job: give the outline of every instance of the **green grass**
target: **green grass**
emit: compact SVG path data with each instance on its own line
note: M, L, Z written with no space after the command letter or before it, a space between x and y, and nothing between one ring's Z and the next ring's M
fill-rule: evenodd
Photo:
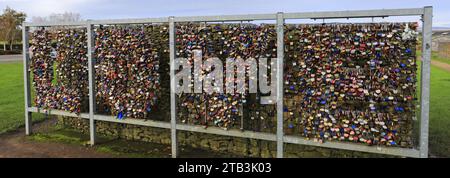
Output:
M448 64L450 64L450 59L446 58L440 57L437 52L432 52L432 60L442 62ZM419 50L417 53L417 56L421 56L421 52Z
M24 126L24 98L23 75L23 68L21 62L13 62L9 63L4 63L0 64L0 134L8 131L15 130L20 127ZM34 114L33 119L37 120L41 120L45 117L39 114Z
M0 78L1 76L0 85L0 133L10 130L15 129L20 126L24 124L23 119L19 121L18 118L23 118L24 114L24 98L23 93L24 89L23 84L23 74L19 72L22 71L22 66L18 63L7 63L0 65Z
M429 133L429 149L431 154L435 156L444 157L450 157L450 72L437 67L432 65L431 69L430 94L430 107L429 122L430 126ZM438 57L437 53L432 52L432 60L440 61L446 63L450 64L450 59L442 58ZM419 81L418 90L418 96L420 99L420 83ZM420 74L420 61L417 62L419 67L417 72ZM417 56L421 55L421 51L417 51ZM420 82L420 75L419 75L418 79Z
M112 138L113 137L101 136L97 136L97 142L101 143L93 147L96 151L105 153L110 154L117 157L138 158L169 157L168 150L162 151L168 146L166 145L157 144L138 142ZM29 137L28 139L41 142L56 142L74 145L77 146L88 146L89 135L80 132L76 130L64 128L56 126L57 127L52 128L44 133L36 133Z
M441 69L434 66L431 67L430 96L430 132L429 139L430 149L431 153L437 156L450 157L450 72Z
M51 134L45 133L37 133L33 134L30 138L33 140L38 141L52 141L64 143L69 144L84 144L84 142L82 138L80 137L72 136L66 132L69 132L67 131L63 131L59 132L55 132Z
M441 62L448 64L450 64L450 59L440 57L436 52L432 52L432 60L438 61Z
M92 148L99 152L106 153L114 157L137 158L169 158L171 152L170 145L146 142L138 141L133 141L115 138L115 137L98 134L96 140L97 144ZM68 144L76 146L89 146L89 135L81 132L78 130L65 127L60 123L39 133L35 133L27 138L29 140L43 142L49 142L53 143L56 142ZM195 158L202 157L209 158L242 157L242 156L230 154L225 155L222 153L194 148L187 146L180 146L180 157Z

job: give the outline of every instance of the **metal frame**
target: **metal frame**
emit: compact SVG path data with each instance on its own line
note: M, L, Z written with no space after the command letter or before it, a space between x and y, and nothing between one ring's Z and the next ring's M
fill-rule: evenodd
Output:
M87 30L87 38L88 42L87 46L88 50L87 56L88 54L88 76L89 80L88 84L89 88L89 117L90 129L89 127L90 133L90 144L93 145L95 144L95 124L94 120L95 108L95 78L94 79L95 73L95 61L92 57L93 52L94 40L92 40L93 36L93 35L92 31L93 27L90 21L88 21L86 26Z
M422 31L423 38L422 39L422 49L421 84L421 103L420 107L421 111L420 128L420 138L419 142L420 146L420 157L428 157L428 150L429 128L429 120L430 88L431 58L432 33L432 21L433 11L432 7L425 7L422 17L423 22Z
M51 23L23 23L23 49L25 101L25 129L26 135L30 135L32 132L31 126L32 122L31 113L43 113L64 116L76 117L89 119L90 127L90 144L95 145L95 121L104 121L137 125L169 129L171 130L172 158L178 157L177 134L177 130L214 134L234 137L238 137L274 141L277 143L277 158L283 157L283 147L284 143L288 143L330 148L365 152L400 156L407 157L419 157L424 158L428 157L429 108L430 82L431 39L432 29L432 6L427 6L422 8L345 11L312 12L264 14L242 15L204 16L156 18L109 20L91 20L83 22ZM343 142L337 142L331 141L323 143L319 143L296 136L290 136L284 135L283 124L283 94L282 85L284 49L283 40L284 33L283 28L286 19L315 19L348 18L388 17L391 16L421 16L423 21L422 38L421 96L420 113L420 141L418 148L408 148L373 146L369 146L358 144ZM174 68L175 50L175 22L245 21L248 20L276 20L277 28L277 77L278 81L277 94L277 134L249 131L243 131L235 129L227 130L211 127L207 129L201 126L181 124L177 124L176 120L175 79L174 81L175 72ZM92 25L103 24L141 24L143 23L169 23L169 27L170 69L171 87L170 91L171 115L170 123L166 122L137 119L131 119L119 120L112 116L108 116L95 114L95 79L94 68L95 60L92 55L93 51ZM31 106L31 97L29 68L28 35L29 27L35 27L37 26L85 26L88 31L89 88L89 113L82 113L79 115L65 111L55 110L44 110Z
M283 103L284 105L283 98L283 89L284 83L283 78L284 68L283 70L284 52L284 24L285 22L283 13L279 12L277 15L277 19L276 21L277 25L276 29L277 33L277 64L276 69L277 73L276 77L277 81L276 91L277 93L276 97L277 121L277 127L276 131L277 139L277 157L282 159L284 153L283 149L284 145L284 133L283 126L284 128L283 120L284 122L283 115Z
M175 104L176 106L175 87L175 63L174 61L176 56L175 55L175 26L174 17L172 16L170 17L169 18L169 35L170 65L170 93L171 115L170 126L171 132L171 138L172 158L176 158L178 154L177 144L176 125L177 127L176 118L176 109Z

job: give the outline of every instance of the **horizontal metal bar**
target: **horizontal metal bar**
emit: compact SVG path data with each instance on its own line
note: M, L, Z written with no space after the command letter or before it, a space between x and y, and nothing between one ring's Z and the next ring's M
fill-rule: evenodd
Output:
M129 124L136 125L153 127L164 128L170 128L170 123L166 122L148 120L127 118L127 119L120 120L113 116L99 115L94 115L94 120L99 121L115 122L118 123ZM82 113L79 115L65 111L57 110L45 110L34 107L32 107L27 110L30 112L41 113L51 115L55 115L72 117L76 117L80 118L89 119L89 114L87 113Z
M304 145L338 149L354 151L382 154L409 157L420 157L419 150L413 149L404 148L396 147L378 147L374 146L360 145L352 143L341 143L332 141L323 143L315 142L311 140L307 140L304 138L296 136L284 136L283 138L285 143L290 143ZM226 130L218 128L210 127L206 129L202 126L187 125L183 125L177 124L177 130L180 130L196 132L219 135L235 137L247 138L264 140L271 141L277 141L277 134L259 132L247 131L242 131L234 129Z
M201 126L190 125L182 124L177 124L176 128L179 130L198 132L205 133L215 134L229 136L248 138L267 140L272 141L276 141L276 135L267 133L254 132L250 131L230 130L226 130L218 128L211 127L207 129ZM113 116L98 115L94 115L94 119L97 121L103 121L120 123L137 125L170 129L171 127L170 122L165 122L148 120L127 118L122 120L120 120ZM27 110L30 112L42 113L52 115L56 115L72 117L77 117L87 119L89 119L89 113L82 113L79 115L65 111L57 110L45 110L34 107L32 107Z
M182 124L177 124L176 128L179 130L195 132L211 134L212 134L235 137L247 138L265 140L272 141L276 141L277 139L275 134L259 132L247 131L243 131L235 129L233 129L225 130L220 128L214 127L210 127L206 128L203 126L190 125Z
M323 143L315 142L311 140L307 140L304 138L296 136L284 136L283 138L285 143L288 143L304 145L338 149L364 152L382 154L399 156L410 157L420 157L420 151L415 149L402 148L396 147L382 147L362 145L345 142L335 142L331 141ZM277 134L249 131L243 131L235 129L226 130L214 127L205 128L201 126L181 124L177 124L175 129L179 130L227 136L273 141L277 141ZM116 119L114 116L96 115L93 118L97 121L103 121L135 125L170 129L171 127L169 122L156 121L139 119L128 118L123 120ZM89 119L89 114L83 112L79 115L65 111L55 110L45 110L34 107L30 107L27 111L31 112L42 113L52 115L56 115L82 118Z
M392 9L370 10L363 10L341 11L334 11L316 12L312 12L290 13L285 13L284 16L285 19L315 19L338 18L358 18L377 17L400 16L408 16L423 15L425 9L421 8L411 8L409 9Z
M314 12L286 13L284 13L284 19L314 19L337 18L356 18L377 17L400 16L405 16L424 15L424 8L410 8L408 9L391 9L369 10L336 11ZM258 20L276 20L276 14L274 13L272 14L259 14L237 15L226 15L204 16L194 16L178 17L174 17L174 22L202 22L225 21L235 21ZM159 18L153 18L131 19L122 19L100 20L90 20L90 24L129 24L152 23L163 23L168 22L168 17L163 17ZM79 26L84 25L88 22L84 21L77 22L54 22L32 23L25 22L24 25L27 26Z
M86 21L79 21L75 22L46 22L38 23L24 22L23 25L29 27L38 27L55 26L81 26L85 27L87 23Z
M94 115L94 120L99 121L114 122L118 123L135 125L153 127L169 129L170 127L170 123L168 122L157 121L140 119L136 119L128 118L121 120L120 120L113 116L98 115Z
M32 112L45 114L52 115L66 116L71 117L75 117L88 119L89 118L89 114L87 113L82 113L79 115L65 111L59 110L47 109L43 109L35 107L30 107L29 109L28 107L28 112Z
M92 19L91 24L97 25L100 24L104 25L113 24L136 24L155 23L168 23L168 19L167 17L163 17L161 18L151 18L133 19L120 19L102 20L93 20Z
M174 21L177 22L205 22L220 21L218 22L225 21L237 21L256 20L274 20L276 19L276 15L275 13L273 14L259 14L239 15L227 15L207 16L196 16L178 17L174 17Z
M70 22L54 22L34 23L24 23L24 25L29 27L50 26L84 26L89 23L93 25L97 25L101 24L101 25L122 24L135 24L156 23L166 23L168 22L168 18L144 18L140 19L120 19L100 20L90 20L86 21Z
M409 157L413 157L415 158L420 157L420 151L415 149L403 148L397 147L371 146L363 145L352 143L338 142L330 141L322 143L316 142L312 140L306 140L305 138L294 136L284 136L284 139L285 143L289 143L320 147L340 149L345 150L373 153L391 155Z

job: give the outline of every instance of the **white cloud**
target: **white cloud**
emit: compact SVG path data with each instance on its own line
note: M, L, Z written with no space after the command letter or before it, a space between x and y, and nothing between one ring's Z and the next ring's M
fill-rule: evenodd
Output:
M90 4L97 3L104 0L33 0L0 0L0 7L4 8L4 7L8 6L17 10L26 12L29 19L30 17L37 16L47 16L53 13L73 12L77 12L84 7Z

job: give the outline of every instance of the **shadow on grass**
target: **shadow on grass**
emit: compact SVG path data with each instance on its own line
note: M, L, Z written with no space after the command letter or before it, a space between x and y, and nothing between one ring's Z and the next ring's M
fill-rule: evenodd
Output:
M171 158L171 149L170 145L137 141L132 141L123 139L97 135L96 145L92 146L96 151L109 154L113 157L136 158ZM89 146L89 135L85 134L73 129L63 128L59 126L56 126L46 131L34 134L27 139L40 142L55 142L79 146ZM196 158L202 157L206 158L225 157L243 157L236 155L219 153L211 151L183 146L179 146L180 152L179 157Z
M104 153L110 154L114 157L146 158L152 158L171 157L166 150L166 145L155 144L149 143L144 143L113 138L101 136L97 136L97 144L93 147L96 151ZM36 133L29 137L30 140L42 142L55 142L79 146L89 146L89 135L84 134L75 130L69 129L59 128L55 128L50 130L43 133Z

